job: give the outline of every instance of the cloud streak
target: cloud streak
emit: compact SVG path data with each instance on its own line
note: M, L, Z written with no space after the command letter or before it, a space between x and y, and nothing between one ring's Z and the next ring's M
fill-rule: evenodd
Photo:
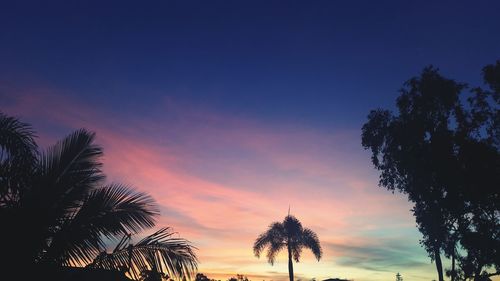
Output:
M410 243L404 238L394 238L392 239L382 239L367 241L363 243L351 245L347 244L329 243L326 245L333 251L339 253L340 257L337 259L336 263L342 266L365 269L369 271L386 272L392 272L405 270L411 268L413 269L426 268L429 262L424 262L422 258L414 255L415 252L424 252L417 245Z
M132 185L151 194L160 205L162 214L157 226L172 226L184 237L194 242L199 249L201 271L217 279L240 273L266 279L285 280L287 269L284 256L280 256L273 269L264 259L255 259L251 249L254 239L273 221L282 220L290 204L293 213L306 225L317 232L325 249L325 258L319 264L306 253L296 270L305 279L310 278L345 277L360 280L378 280L390 278L398 267L430 271L423 279L432 278L431 267L422 263L422 251L414 251L417 247L405 247L418 241L413 219L409 213L410 206L404 199L393 195L376 186L377 176L370 166L368 155L360 149L358 129L330 132L292 124L266 123L227 114L195 104L183 104L164 98L147 112L121 112L119 103L111 109L73 99L56 90L39 88L14 89L0 88L1 98L6 101L3 110L33 124L41 134L40 141L45 145L52 143L74 129L85 127L97 132L97 142L105 148L104 169L108 176L108 181L117 181ZM388 239L396 234L402 237L395 247Z

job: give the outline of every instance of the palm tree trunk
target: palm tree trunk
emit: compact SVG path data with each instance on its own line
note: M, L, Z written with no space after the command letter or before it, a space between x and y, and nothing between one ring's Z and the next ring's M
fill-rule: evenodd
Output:
M291 249L290 245L289 247L288 245L288 263L289 279L290 281L294 281L293 264Z
M440 256L439 248L435 247L434 254L435 261L436 265L436 267L438 274L439 281L444 281L443 273L442 262Z

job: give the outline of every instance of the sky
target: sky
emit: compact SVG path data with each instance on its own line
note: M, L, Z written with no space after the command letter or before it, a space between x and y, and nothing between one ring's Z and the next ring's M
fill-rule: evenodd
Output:
M434 266L418 243L420 238L406 198L377 186L378 174L372 167L369 154L360 145L360 129L371 109L392 107L405 80L417 75L427 64L439 67L444 75L475 86L481 85L481 67L500 59L500 1L332 1L77 1L11 1L0 5L0 110L32 124L37 131L41 147L47 147L77 129L84 127L97 133L96 142L104 148L104 168L108 182L124 183L153 196L160 206L161 216L156 227L170 226L198 248L199 270L210 277L224 280L237 273L247 275L252 280L287 280L286 255L281 255L273 266L253 255L252 243L273 221L281 221L289 211L317 233L325 255L318 263L307 251L295 268L296 277L303 280L337 277L364 281L393 280L399 271L405 280L437 280Z

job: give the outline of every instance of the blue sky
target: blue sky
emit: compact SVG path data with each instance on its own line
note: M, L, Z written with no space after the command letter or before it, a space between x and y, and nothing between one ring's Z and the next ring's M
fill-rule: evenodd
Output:
M188 102L196 101L239 114L270 120L284 119L327 127L359 126L369 109L379 106L391 106L402 83L429 64L434 64L452 77L478 83L481 67L496 60L500 49L498 7L498 1L313 1L177 1L151 1L145 4L134 1L48 1L13 1L3 4L0 20L0 46L0 75L13 83L23 84L32 79L64 88L76 96L83 95L91 101L139 112L154 103L156 98L167 91L172 98Z

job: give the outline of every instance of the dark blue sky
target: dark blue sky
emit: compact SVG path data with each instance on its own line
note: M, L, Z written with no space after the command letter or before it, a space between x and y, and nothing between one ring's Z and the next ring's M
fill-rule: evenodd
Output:
M59 89L82 100L108 107L110 111L124 111L133 114L148 114L149 108L165 97L182 102L200 104L235 114L272 121L283 120L324 127L359 127L371 107L392 107L398 90L406 79L417 74L425 65L432 64L439 67L444 74L462 81L478 83L481 67L500 58L500 1L417 1L198 1L147 1L48 1L12 1L0 5L0 80L20 87L31 83Z

